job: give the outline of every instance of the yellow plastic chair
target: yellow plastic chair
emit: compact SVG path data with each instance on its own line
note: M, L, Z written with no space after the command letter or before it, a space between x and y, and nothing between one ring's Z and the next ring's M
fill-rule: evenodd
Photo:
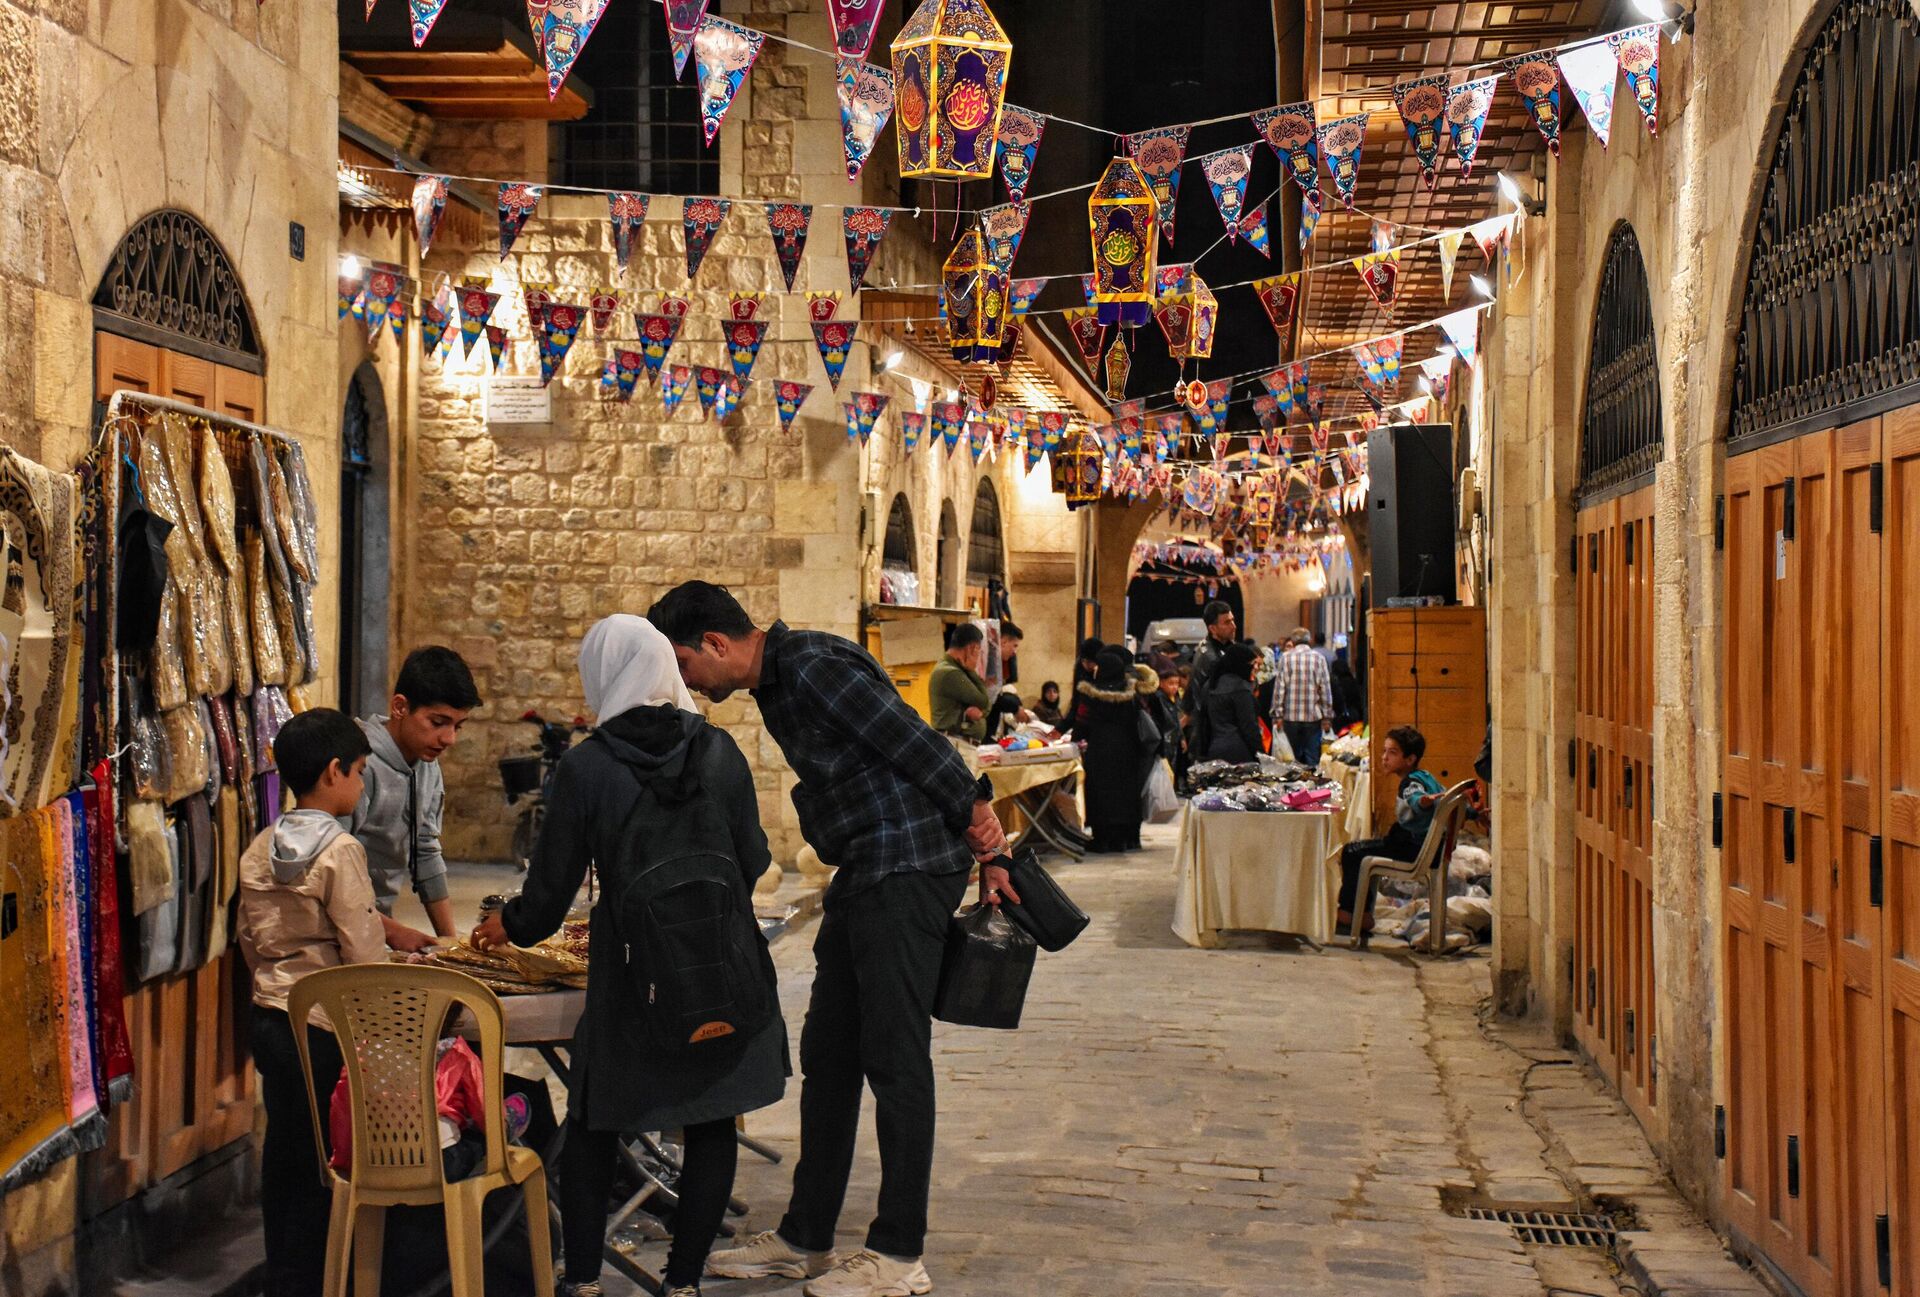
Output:
M454 970L413 965L347 965L310 974L294 984L287 1003L307 1085L322 1175L333 1190L323 1289L325 1297L346 1297L348 1265L351 1260L355 1297L379 1297L386 1208L394 1206L444 1204L452 1297L484 1297L482 1203L491 1191L518 1184L524 1193L536 1293L554 1292L546 1183L539 1154L507 1142L502 1104L502 1011L496 996L476 980ZM441 1028L454 1006L464 1006L478 1025L478 1053L483 1069L485 1160L472 1176L452 1184L444 1181L434 1081ZM314 1095L304 1024L317 1006L339 1039L351 1101L353 1136L350 1179L330 1168L323 1131L332 1096Z

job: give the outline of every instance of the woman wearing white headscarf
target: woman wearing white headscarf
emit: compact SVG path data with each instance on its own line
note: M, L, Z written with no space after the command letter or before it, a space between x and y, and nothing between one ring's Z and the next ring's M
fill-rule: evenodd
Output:
M599 871L602 898L621 896L628 880L617 875L633 857L620 849L628 834L646 836L701 792L716 804L731 840L711 847L731 854L741 869L743 903L749 905L753 884L771 863L751 773L732 737L699 716L682 680L669 642L644 618L621 614L597 622L582 640L579 664L586 702L598 722L592 734L562 757L522 894L474 931L474 944L534 944L560 928L591 864ZM731 1196L737 1153L734 1118L780 1100L790 1071L785 1024L778 1012L774 968L762 942L760 961L775 1011L765 1026L719 1062L664 1055L646 1042L646 1009L630 976L607 904L591 914L587 1002L574 1038L566 1138L559 1189L566 1257L565 1294L598 1295L606 1211L616 1171L616 1141L622 1132L678 1129L685 1137L673 1242L665 1277L668 1297L697 1294L699 1277Z

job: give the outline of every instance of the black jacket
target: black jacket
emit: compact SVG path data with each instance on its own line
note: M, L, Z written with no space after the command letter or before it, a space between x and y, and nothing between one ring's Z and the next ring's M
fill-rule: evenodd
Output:
M1156 755L1172 760L1178 749L1182 730L1178 704L1156 689L1145 701L1145 706L1161 734L1161 741Z
M1215 679L1204 703L1205 748L1194 755L1195 761L1224 760L1243 763L1253 761L1262 746L1254 695L1250 682L1241 676L1226 675Z
M1190 670L1188 687L1182 701L1182 709L1188 713L1197 715L1201 712L1208 691L1219 669L1224 652L1224 646L1209 636L1196 651Z
M730 848L750 889L770 863L751 771L731 736L694 714L666 705L633 709L604 723L561 759L522 895L506 903L501 920L515 944L529 945L559 930L591 864L598 870L598 901L590 916L587 1002L573 1040L569 1110L583 1113L594 1130L660 1130L729 1117L771 1105L781 1099L790 1070L785 1023L778 1013L723 1066L682 1057L662 1057L647 1046L641 1025L644 1006L626 970L606 898L621 894L626 880L611 875L621 858L616 846L640 797L636 770L648 778L682 779L699 736L700 779L730 830ZM776 973L763 945L762 969L771 988Z
M1087 819L1089 827L1135 825L1141 822L1140 798L1151 756L1158 752L1158 744L1142 745L1138 725L1148 698L1157 693L1158 678L1150 668L1135 664L1130 683L1107 689L1090 680L1077 685L1070 720L1074 737L1087 743L1084 755Z

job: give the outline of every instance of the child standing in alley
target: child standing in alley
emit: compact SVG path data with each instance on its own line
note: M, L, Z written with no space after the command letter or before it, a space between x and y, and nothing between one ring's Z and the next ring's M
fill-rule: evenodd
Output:
M1435 776L1420 767L1427 743L1420 731L1407 725L1391 729L1382 744L1380 766L1374 777L1399 780L1395 802L1396 820L1384 838L1358 840L1341 850L1341 881L1337 919L1340 930L1350 930L1360 868L1368 856L1379 856L1401 861L1416 860L1432 823L1434 805L1443 790ZM1371 924L1371 914L1363 922Z
M238 940L254 978L251 1044L267 1119L262 1155L260 1195L265 1237L267 1297L318 1297L321 1287L330 1203L315 1158L314 1138L295 1030L306 1031L316 1092L324 1100L332 1094L344 1063L334 1036L325 1025L291 1023L286 1009L289 990L302 976L321 969L385 959L387 945L363 849L335 818L351 814L360 801L369 744L359 725L336 709L314 709L291 718L272 744L282 780L296 798L296 807L255 838L241 859Z

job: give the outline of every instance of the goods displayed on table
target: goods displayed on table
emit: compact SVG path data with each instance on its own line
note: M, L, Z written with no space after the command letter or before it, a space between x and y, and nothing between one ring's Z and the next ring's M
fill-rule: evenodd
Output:
M1300 765L1273 762L1237 763L1210 761L1193 766L1188 775L1193 790L1192 807L1205 811L1334 811L1343 809L1341 786Z
M119 393L93 445L72 473L54 471L0 446L0 534L13 558L0 608L0 798L11 868L4 975L10 993L0 999L0 1038L27 1042L0 1069L0 1192L75 1151L104 1144L107 1109L131 1094L133 1063L122 1000L125 980L144 983L210 966L228 950L242 848L277 817L281 796L270 745L320 667L314 608L320 561L314 493L301 447L290 437L222 416L183 412L150 397ZM121 868L127 871L131 948L122 949Z
M1070 740L1061 739L1058 731L1040 722L1026 722L1013 732L995 742L978 745L974 753L979 766L1020 764L1024 762L1075 759L1080 755L1079 745Z
M1370 740L1366 726L1358 725L1342 733L1323 745L1322 752L1323 760L1331 759L1345 765L1362 769L1367 768L1369 763Z
M410 954L390 953L390 961L452 968L475 978L497 994L514 995L585 987L587 975L588 923L583 919L569 919L559 933L532 947L499 946L482 952L463 941Z

